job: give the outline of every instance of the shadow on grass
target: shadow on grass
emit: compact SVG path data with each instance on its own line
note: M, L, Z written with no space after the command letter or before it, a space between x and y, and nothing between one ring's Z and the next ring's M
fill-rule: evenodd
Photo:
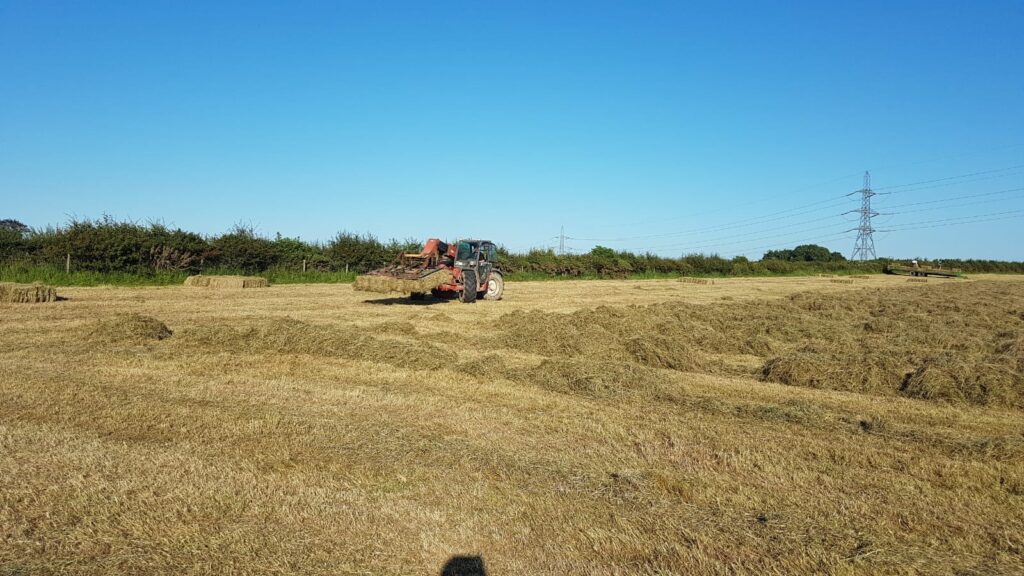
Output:
M414 300L408 297L390 297L392 298L370 299L362 301L367 304L382 305L398 305L421 306L427 306L441 304L447 304L449 300L428 297L421 300Z

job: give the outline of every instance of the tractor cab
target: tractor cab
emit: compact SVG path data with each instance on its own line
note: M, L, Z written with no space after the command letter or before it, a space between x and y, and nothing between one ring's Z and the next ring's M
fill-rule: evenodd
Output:
M504 284L501 272L497 268L497 249L493 242L486 240L475 240L465 239L457 242L454 267L460 270L464 279L469 279L470 283L476 284L476 291L469 287L463 288L463 298L468 297L470 301L475 300L478 291L481 297L488 299L500 299Z
M495 264L497 259L497 253L495 245L491 241L473 240L460 240L457 244L455 260L455 266L459 268L466 268L475 267L484 263Z

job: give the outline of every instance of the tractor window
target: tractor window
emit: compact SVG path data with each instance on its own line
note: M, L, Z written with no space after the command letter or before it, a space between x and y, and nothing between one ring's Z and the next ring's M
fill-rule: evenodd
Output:
M474 256L473 254L474 250L471 244L467 242L459 242L458 247L456 259L461 261L472 260Z
M497 262L497 257L496 248L493 244L487 247L487 260L490 262Z

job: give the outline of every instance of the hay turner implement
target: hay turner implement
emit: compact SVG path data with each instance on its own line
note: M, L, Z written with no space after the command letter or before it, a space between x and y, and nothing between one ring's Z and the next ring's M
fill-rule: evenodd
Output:
M355 290L385 293L408 293L412 300L421 300L429 292L438 298L450 298L458 296L461 301L468 303L474 302L479 298L497 300L502 297L504 285L502 272L497 267L497 250L492 242L484 240L462 240L453 244L448 244L438 239L429 239L420 253L403 253L390 265L372 271L357 278L354 285Z

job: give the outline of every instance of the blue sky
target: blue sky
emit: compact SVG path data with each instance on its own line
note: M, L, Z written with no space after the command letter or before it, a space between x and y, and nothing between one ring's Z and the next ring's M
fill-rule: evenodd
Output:
M1024 259L1024 2L754 2L750 3L616 2L61 2L0 0L0 218L16 218L36 227L65 222L69 216L156 220L211 235L248 222L263 232L325 241L341 230L402 238L483 236L517 250L554 245L563 224L572 250L585 251L595 244L674 255L696 251L759 257L765 249L815 241L850 255L854 198L844 199L870 169L876 188L955 177L876 197L876 227L893 231L875 235L879 255Z

